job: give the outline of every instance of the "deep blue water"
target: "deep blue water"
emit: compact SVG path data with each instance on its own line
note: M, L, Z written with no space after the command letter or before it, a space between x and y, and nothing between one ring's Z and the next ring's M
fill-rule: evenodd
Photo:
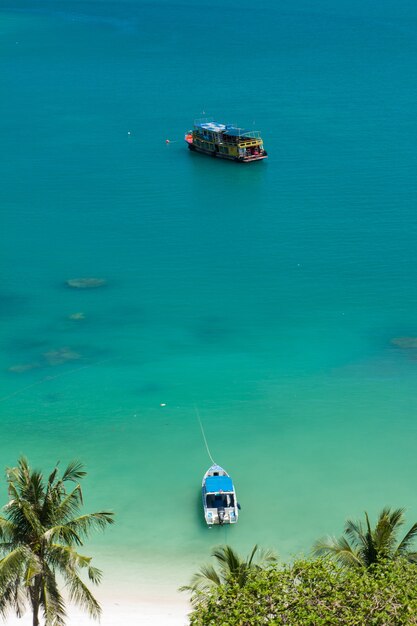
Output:
M2 3L0 29L2 96L0 100L1 170L1 463L12 464L21 452L47 470L58 459L82 458L88 466L87 503L90 507L112 506L118 513L118 526L95 546L115 566L127 559L133 568L183 561L186 569L205 559L211 545L225 539L243 551L256 542L275 547L283 556L308 551L313 540L327 532L340 533L346 517L376 512L385 505L407 506L410 524L417 514L415 472L417 349L391 341L399 337L417 337L416 189L417 7L412 2L248 2L42 1ZM270 157L266 162L242 166L188 153L182 135L202 113L261 131ZM241 522L226 535L205 530L198 507L198 486L208 463L193 407L199 405L214 457L234 475L242 508ZM104 288L80 291L65 287L66 279L94 276L108 280ZM83 313L84 319L68 319L75 313Z

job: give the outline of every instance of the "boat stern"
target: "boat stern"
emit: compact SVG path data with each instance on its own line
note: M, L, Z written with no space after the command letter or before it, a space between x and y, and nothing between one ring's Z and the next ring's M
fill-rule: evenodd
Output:
M238 519L238 511L234 507L227 509L205 509L205 517L206 523L210 526L215 525L232 524L237 523Z

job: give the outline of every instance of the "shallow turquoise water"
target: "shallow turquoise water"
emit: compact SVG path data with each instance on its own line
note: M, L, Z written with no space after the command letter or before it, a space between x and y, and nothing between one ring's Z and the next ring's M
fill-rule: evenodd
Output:
M1 268L1 459L4 467L24 452L34 464L46 467L78 457L88 465L87 506L114 508L118 527L93 542L98 555L121 567L166 569L177 562L187 571L205 558L213 544L227 540L243 552L256 542L276 548L284 557L308 551L313 540L325 532L340 532L346 516L360 516L365 508L373 515L386 504L407 507L410 524L416 517L415 472L417 350L396 348L393 337L417 336L416 191L416 9L413 3L321 2L214 2L208 7L192 2L40 2L36 11L23 1L18 12L3 3L1 26L1 70L5 96L0 101L2 191ZM182 135L202 112L262 130L269 161L242 167L188 153ZM243 508L239 524L233 529L205 529L199 507L199 483L209 464L193 406L199 406L214 458L233 474ZM65 287L65 280L81 276L104 277L109 283L101 289L82 292ZM73 355L67 362L49 354L65 347ZM76 312L84 312L84 320L67 319Z

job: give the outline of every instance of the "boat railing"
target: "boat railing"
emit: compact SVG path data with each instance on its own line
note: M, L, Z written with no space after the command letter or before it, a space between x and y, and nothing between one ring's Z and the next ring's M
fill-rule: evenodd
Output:
M223 134L227 137L233 138L241 141L246 139L249 140L254 140L261 139L261 136L260 131L244 131L241 133L233 132L233 134L229 134L227 131Z
M246 132L241 136L249 138L258 139L261 137L260 132L261 131L248 131L250 132Z

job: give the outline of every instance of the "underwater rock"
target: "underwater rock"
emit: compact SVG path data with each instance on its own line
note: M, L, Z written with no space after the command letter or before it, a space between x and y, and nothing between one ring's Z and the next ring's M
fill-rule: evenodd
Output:
M90 277L92 278L76 278L67 280L66 283L69 287L79 289L88 289L97 288L105 285L108 282L104 279L100 278L96 278Z
M12 366L8 368L8 371L15 373L23 373L39 367L40 367L40 363L28 363L24 364L17 364Z
M43 397L43 401L48 404L55 403L59 402L63 400L64 396L62 393L49 393L44 396Z
M81 359L81 355L68 347L63 347L56 350L52 350L45 353L43 355L48 364L53 366L65 363L69 361L77 360Z
M82 312L77 312L68 316L68 319L73 320L84 320L85 318L85 314Z
M8 343L9 349L13 351L25 352L25 353L34 351L38 352L42 349L46 349L51 344L46 338L42 338L40 334L36 334L25 337L15 337L11 339Z
M163 392L163 386L156 382L151 382L143 384L139 389L138 392L141 394L159 394Z
M195 330L195 334L197 338L208 343L223 342L231 336L234 330L227 320L215 315L202 317L198 322L197 328Z
M401 348L408 349L417 348L417 337L398 337L391 339L391 343L396 346Z
M6 292L0 291L0 318L7 318L11 317L13 318L17 316L25 313L29 299L28 297L22 295Z

